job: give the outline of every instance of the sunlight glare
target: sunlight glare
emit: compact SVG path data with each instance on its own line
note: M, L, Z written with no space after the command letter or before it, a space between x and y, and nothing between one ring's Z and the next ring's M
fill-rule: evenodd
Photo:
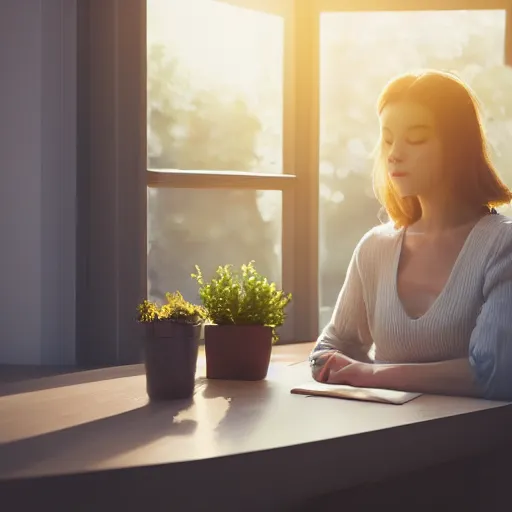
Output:
M265 69L265 55L278 53L281 57L283 48L282 33L278 28L283 19L265 13L261 13L212 0L148 0L148 44L160 43L171 46L182 62L186 62L188 71L198 83L202 80L235 89L249 91L259 84ZM278 25L269 31L269 24Z

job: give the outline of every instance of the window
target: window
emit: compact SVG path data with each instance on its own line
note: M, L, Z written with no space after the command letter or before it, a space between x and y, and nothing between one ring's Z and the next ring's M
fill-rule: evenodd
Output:
M291 51L285 52L295 34L284 12L275 8L280 2L198 0L147 0L147 45L148 253L147 257L148 293L152 300L162 301L167 291L180 290L188 300L197 301L197 285L189 278L197 263L208 276L220 265L255 261L258 270L296 297L288 312L288 321L280 333L282 342L313 338L317 329L314 319L306 326L307 315L303 315L302 327L293 321L294 313L305 309L297 292L300 286L295 277L295 271L305 264L307 253L296 258L297 249L305 239L296 229L298 217L295 212L300 200L304 215L309 209L304 199L307 181L301 187L297 179L301 173L292 147L298 134L293 124L297 108L285 91L292 89L297 71ZM251 7L262 6L262 12Z
M166 289L180 287L192 300L193 287L185 281L196 262L210 271L219 264L255 259L262 271L296 294L312 296L306 307L318 309L308 333L293 328L295 339L311 339L330 318L354 246L366 230L377 223L379 208L372 191L370 154L377 139L378 126L374 108L379 91L392 76L413 68L432 67L456 71L474 87L486 107L484 114L496 164L505 172L511 168L512 109L506 93L512 83L510 70L505 64L506 10L465 10L463 1L436 11L419 4L414 11L404 11L399 2L345 2L338 0L297 1L291 14L282 8L282 15L270 14L258 0L189 0L148 0L148 165L150 169L148 202L149 224L148 280L150 295L160 300ZM295 163L301 160L299 140L309 148L304 174L309 174L309 196L318 191L318 197L308 203L320 220L307 239L294 240L292 249L282 254L282 238L301 230L297 209L283 210L283 193L256 191L256 180L250 190L242 190L242 175L230 174L229 190L202 190L207 171L212 185L224 176L217 171L240 171L261 174L272 184L269 174L296 177ZM312 260L310 270L317 285L311 288L292 279L280 281L288 268L296 264L303 246L313 247L319 258L318 268ZM296 67L308 49L313 72L305 77ZM315 122L314 104L319 101L319 132L309 131L300 123ZM300 110L308 101L313 111L308 119ZM286 94L295 94L297 101L287 108ZM246 222L254 236L249 236L240 222ZM185 177L183 170L204 171ZM290 180L289 191L295 191L296 181ZM285 190L276 180L275 190ZM512 185L512 175L503 176ZM285 87L293 83L293 92Z
M283 18L211 0L148 0L148 167L154 170L171 170L168 174L154 173L161 178L170 177L170 187L148 187L148 291L152 300L164 301L166 292L178 289L191 301L197 300L197 285L189 278L197 263L208 277L218 266L226 264L240 265L254 259L260 271L281 285L282 194L280 190L243 189L235 173L231 174L232 184L228 189L193 189L204 180L204 172L231 171L270 174L282 174L283 48ZM177 175L188 182L186 189L173 188ZM187 176L179 171L205 171Z
M179 290L190 300L197 300L197 283L190 278L195 264L199 265L205 276L212 275L219 264L231 263L238 266L253 259L259 263L258 267L272 280L281 285L282 192L267 189L263 191L238 189L224 190L149 188L148 193L148 290L152 300L163 301L167 291Z
M148 0L147 40L148 44L148 168L166 169L220 171L245 171L263 173L283 173L282 151L283 141L283 61L284 21L282 17L258 12L213 0Z
M376 139L377 120L373 109L380 87L394 74L416 66L448 67L461 73L483 100L486 125L495 160L506 181L512 185L512 97L512 8L506 0L163 0L106 0L79 3L78 78L79 128L77 291L77 356L79 364L120 364L140 361L140 335L134 327L134 305L148 292L156 298L166 289L181 288L187 293L188 270L196 263L209 266L255 258L257 265L295 295L282 341L312 341L328 319L356 240L375 222L378 209L370 189L368 155ZM219 250L209 261L208 253Z

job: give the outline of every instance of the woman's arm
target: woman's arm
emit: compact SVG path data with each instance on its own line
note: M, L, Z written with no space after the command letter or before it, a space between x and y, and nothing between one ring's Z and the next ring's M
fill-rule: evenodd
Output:
M370 387L431 394L441 394L479 397L483 394L475 379L474 372L467 358L452 360L429 363L407 364L371 364L356 362L350 362L339 370L332 364L327 364L333 368L323 372L327 378L326 382L333 384L345 384L360 387Z
M502 241L487 269L483 288L484 302L475 327L472 333L469 345L469 362L485 397L490 399L505 400L512 400L512 221L508 221L503 225Z
M394 365L390 364L374 365L369 388L373 387L434 394L442 394L481 397L482 391L476 382L473 370L467 358L421 364L404 364Z
M372 362L368 354L373 342L368 324L366 307L364 299L363 286L359 265L361 247L368 235L368 233L358 244L352 256L343 285L337 299L331 320L323 330L318 338L311 355L311 360L314 361L319 354L326 351L336 351L356 360L366 362Z

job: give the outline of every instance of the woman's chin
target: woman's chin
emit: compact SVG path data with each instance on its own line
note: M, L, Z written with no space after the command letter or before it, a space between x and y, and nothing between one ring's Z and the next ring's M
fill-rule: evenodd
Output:
M398 196L402 199L404 199L410 197L417 197L418 194L411 190L403 189L399 189L397 190Z

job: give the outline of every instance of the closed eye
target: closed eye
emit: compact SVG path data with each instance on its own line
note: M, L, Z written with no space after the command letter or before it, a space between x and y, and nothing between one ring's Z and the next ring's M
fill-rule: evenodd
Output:
M417 126L415 127L411 127L408 134L407 138L407 142L412 145L419 145L424 143L428 141L430 129L424 126Z
M430 126L422 124L417 124L408 127L406 133L405 142L410 145L420 145L426 143L429 139L430 134L432 130ZM392 132L388 127L384 126L382 129L382 142L385 146L389 146L393 144L393 139L390 138L394 136Z

